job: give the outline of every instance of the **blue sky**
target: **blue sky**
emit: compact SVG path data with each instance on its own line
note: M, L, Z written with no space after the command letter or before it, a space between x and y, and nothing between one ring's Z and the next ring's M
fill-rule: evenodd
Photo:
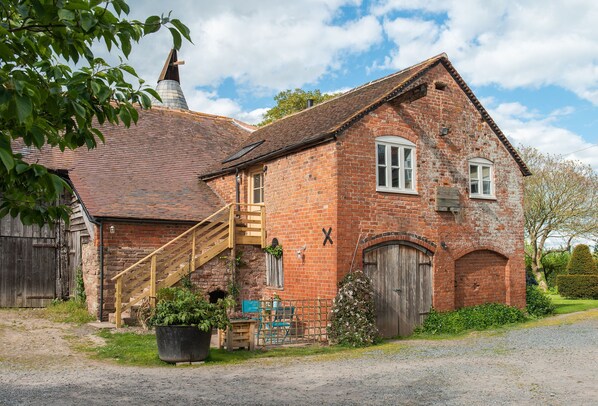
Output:
M370 1L348 0L300 0L221 1L187 0L153 1L131 0L131 17L142 19L148 15L172 12L172 16L180 19L190 27L194 44L185 43L178 56L187 62L180 69L182 85L191 110L234 117L250 123L257 123L267 108L272 106L274 94L289 88L318 89L329 92L352 88L445 52L499 125L515 145L532 145L545 152L563 154L591 165L598 171L598 19L598 3L593 0L512 1L472 0L392 0ZM161 32L156 36L143 40L131 55L130 62L150 85L155 82L171 45L168 32Z

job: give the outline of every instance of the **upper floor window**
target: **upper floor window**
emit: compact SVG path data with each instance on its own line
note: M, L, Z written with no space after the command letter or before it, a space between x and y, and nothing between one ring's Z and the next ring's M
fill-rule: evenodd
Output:
M492 162L486 159L480 158L476 158L469 160L470 195L471 197L478 198L495 198L494 183L494 166Z
M376 153L377 157L376 162L376 178L377 186L376 190L385 192L416 193L415 154L415 144L403 138L394 136L384 136L376 138Z

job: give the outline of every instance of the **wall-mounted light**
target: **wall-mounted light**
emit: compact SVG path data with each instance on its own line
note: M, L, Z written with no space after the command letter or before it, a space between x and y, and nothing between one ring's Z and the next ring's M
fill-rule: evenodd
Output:
M446 250L448 249L448 246L443 240L440 244L443 249Z
M296 254L298 259L303 261L305 257L306 244L304 246L298 249L297 248Z
M448 135L449 131L449 128L447 127L442 127L440 130L440 136L444 136Z
M115 226L113 225L112 224L109 228L109 232L110 234L114 234L115 232Z

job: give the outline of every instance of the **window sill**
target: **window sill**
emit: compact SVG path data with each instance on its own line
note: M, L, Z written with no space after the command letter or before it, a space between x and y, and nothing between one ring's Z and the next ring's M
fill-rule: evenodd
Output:
M417 191L409 190L401 190L393 189L381 188L377 188L376 191L379 192L385 193L402 194L415 195L419 195Z
M486 195L469 195L470 199L480 200L484 200L497 201L496 196Z

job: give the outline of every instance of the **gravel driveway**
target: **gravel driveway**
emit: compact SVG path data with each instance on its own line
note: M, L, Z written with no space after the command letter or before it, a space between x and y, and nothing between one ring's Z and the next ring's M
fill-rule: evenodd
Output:
M73 340L89 339L91 332L88 328L53 323L36 317L35 312L1 310L0 315L0 404L72 405L147 404L296 404L307 405L338 404L395 404L498 405L507 404L528 405L598 405L598 310L544 320L534 327L512 329L507 332L487 332L453 340L431 341L401 341L356 354L331 355L290 359L260 359L238 365L165 368L122 367L109 362L89 360L84 354L71 349Z

